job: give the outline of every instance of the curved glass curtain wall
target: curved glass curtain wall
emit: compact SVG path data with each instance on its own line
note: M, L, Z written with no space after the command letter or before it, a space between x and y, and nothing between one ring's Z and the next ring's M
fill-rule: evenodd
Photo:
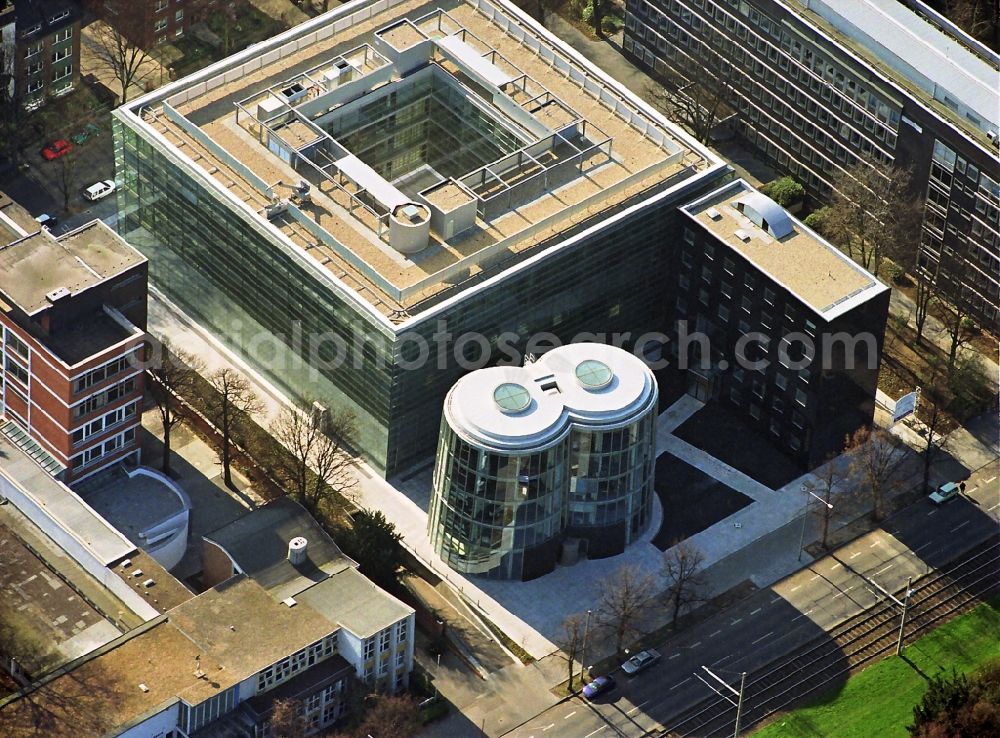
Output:
M531 567L531 550L551 542L561 533L566 491L566 464L568 438L547 449L521 455L507 455L480 449L465 442L443 420L434 476L434 493L428 527L432 545L446 563L457 571L503 579L521 579Z
M602 530L624 526L624 545L631 543L645 528L651 517L653 468L655 461L655 412L647 412L643 417L628 425L612 430L575 430L571 433L569 462L570 485L567 526L570 535L591 539L591 544L599 543L594 539Z

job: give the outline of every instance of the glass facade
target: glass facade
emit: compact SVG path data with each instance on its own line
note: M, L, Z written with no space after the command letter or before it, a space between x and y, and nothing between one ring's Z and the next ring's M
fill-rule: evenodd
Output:
M504 357L499 348L501 334L515 333L518 339L504 343L523 355L532 336L547 331L564 343L584 333L610 343L615 333L626 348L642 333L662 330L667 306L660 277L678 238L677 205L717 185L718 178L706 177L684 192L655 201L579 241L489 286L469 285L462 299L426 319L389 327L358 303L360 296L334 281L328 269L287 247L251 214L202 182L205 172L186 162L135 125L125 112L116 111L113 122L120 234L150 259L150 282L233 352L292 398L351 409L358 417L357 449L378 471L389 476L432 455L438 434L442 402L450 387L473 366L497 364ZM615 211L598 213L538 246L535 254L608 217ZM459 347L436 338L444 330L453 337L472 332L483 339ZM514 260L489 264L482 277L489 277L514 264ZM421 346L430 347L430 357L420 362ZM418 315L431 307L420 303L411 309ZM454 288L435 298L439 301L456 293ZM482 356L481 342L489 347L489 356ZM630 205L655 193L643 192ZM460 367L456 352L468 363Z
M579 362L575 376L558 368L568 352L597 351L596 345L583 343L555 349L533 364L539 375L533 379L529 368L521 369L527 384L545 383L544 395L533 395L523 386L505 381L489 391L490 373L504 370L490 369L469 374L449 393L441 426L427 529L432 545L446 563L460 572L502 579L531 579L550 572L559 560L564 540L578 539L580 550L595 559L619 554L647 528L651 518L656 447L655 428L658 391L652 373L640 360L612 347L600 346L601 351L623 354L620 376L606 367L607 385L587 384L596 375L578 370L591 361ZM493 415L476 403L491 392L500 415ZM524 403L511 404L512 388L517 388L524 395ZM575 381L586 391L573 390Z

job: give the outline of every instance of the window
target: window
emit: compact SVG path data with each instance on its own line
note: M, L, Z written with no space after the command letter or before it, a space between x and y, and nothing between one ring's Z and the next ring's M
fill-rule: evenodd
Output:
M66 41L72 38L72 27L68 27L56 33L53 38L53 43L61 43Z
M29 379L29 374L27 368L23 366L18 362L14 360L12 356L8 355L5 361L5 368L7 373L19 381L22 385L27 386Z
M380 652L385 650L389 648L391 641L391 631L387 628L380 633L378 637L378 649Z
M775 385L781 390L786 389L787 385L787 378L783 373L778 373L775 377Z
M795 402L804 408L807 404L808 399L806 393L799 389L795 389Z
M728 321L730 314L729 308L724 305L720 305L718 311L718 317L724 321Z
M155 12L160 12L164 10L168 7L169 1L167 0L156 0L154 8Z
M139 357L134 353L126 356L120 357L77 378L74 382L74 393L78 393L88 388L113 377L123 372L128 368L133 365L133 361Z
M157 21L154 26L154 32L160 33L166 30L168 23L167 19L164 18Z
M9 330L6 339L6 348L17 354L28 362L29 354L28 346Z
M764 299L767 304L773 305L776 297L775 292L769 288L765 288L764 293Z
M182 23L184 18L184 11L182 10L178 10L175 14L175 22L178 23Z
M53 52L52 57L52 62L53 64L57 63L70 56L72 50L68 48L63 48L57 50Z
M363 659L367 661L374 658L376 645L374 637L366 640L364 644L364 650Z
M53 81L58 81L63 79L72 75L73 69L72 64L68 64L62 69L58 75L53 78Z

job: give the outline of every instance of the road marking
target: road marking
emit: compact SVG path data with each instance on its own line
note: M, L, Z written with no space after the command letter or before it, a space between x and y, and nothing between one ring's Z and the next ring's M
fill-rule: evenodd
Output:
M972 487L966 490L966 495L970 495L978 489L978 486L974 487Z
M876 572L876 576L877 575L881 574L890 569L893 568L894 564L889 564L882 569Z
M634 707L626 713L626 715L630 715L640 709L647 704L648 704L649 700L647 700Z
M856 557L861 555L862 552L859 551L854 553L848 558L852 559L856 558Z
M731 623L733 626L742 621L742 618L735 618Z
M918 552L924 548L925 548L933 544L933 543L934 542L930 541L925 543L914 549L913 550L914 553Z
M680 656L680 654L679 653L675 653L668 658L668 660L672 660Z
M813 575L815 576L811 577L810 581L815 581L815 580L820 578L820 575Z
M716 631L710 635L710 638L713 638L718 635L721 634L721 630L718 630Z
M762 608L757 608L750 613L751 616L755 615L760 612Z
M792 587L790 591L792 592L796 591L801 588L801 585L797 585L794 587Z
M542 732L544 732L555 726L555 723L553 723L549 725L543 728L542 727Z
M677 688L689 681L690 681L691 677L689 677L680 682L679 682L670 688L670 692Z
M803 614L806 615L808 615L807 616L813 612L813 609L809 609Z
M703 642L699 641L690 646L691 649L696 648L702 645L702 643Z
M832 571L841 566L843 565L839 562L837 562L830 567L830 571Z
M772 632L769 632L763 636L752 642L752 645L755 645L761 641L769 637L773 634L773 630Z
M838 592L834 597L834 599L838 598L844 595L846 593L842 591L840 592Z
M732 654L731 654L724 656L712 664L716 665L720 664L729 659L732 658Z
M937 511L936 507L935 509L932 509L925 514L928 516L935 514Z
M563 720L568 719L574 715L576 714L576 709L565 716L564 716Z
M584 738L589 738L592 736L605 730L607 726L601 726L601 727L587 734Z
M966 520L961 523L952 529L951 530L950 532L955 532L957 531L969 523L970 521Z
M997 479L996 475L984 481L987 484L992 483L993 481Z
M870 547L868 548L873 548L879 544L881 542L877 540L868 546Z
M990 511L997 509L999 506L1000 508L1000 503L999 503L995 505L987 509Z
M783 599L781 596L776 596L770 600L770 604L773 604Z

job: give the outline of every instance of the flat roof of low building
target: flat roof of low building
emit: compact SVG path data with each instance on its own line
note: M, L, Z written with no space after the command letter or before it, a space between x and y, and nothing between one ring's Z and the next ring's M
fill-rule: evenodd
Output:
M361 639L366 639L413 613L413 609L376 585L355 569L351 568L342 571L296 595L296 601L308 604L314 609L342 626Z
M205 539L222 547L240 570L251 577L278 599L289 597L339 571L356 566L355 562L342 553L332 539L303 507L291 499L282 497L256 509L228 524L205 535ZM288 559L288 543L298 536L307 540L306 563L299 565L292 565Z
M56 239L35 222L36 229L13 241L0 245L0 291L28 315L36 314L61 297L60 290L76 294L147 260L100 220L95 220Z
M474 284L476 279L514 265L536 246L550 245L580 221L667 188L723 163L509 4L487 0L400 0L396 2L350 3L125 106L115 114L128 116L205 184L252 217L276 239L327 273L379 313L397 323ZM416 127L442 125L440 136L452 136L437 160L425 145L406 143ZM401 198L431 210L429 231L426 212L410 211L404 223L396 212ZM441 211L468 203L473 209L453 218L438 218ZM306 180L309 200L298 199L297 187ZM389 93L396 95L382 112L376 110ZM419 108L425 117L414 125L411 113ZM407 148L406 158L387 150Z
M871 274L855 263L831 244L756 190L744 180L737 180L680 209L727 246L742 256L773 281L785 288L826 320L830 320L858 303L888 289ZM790 231L783 225L780 237L760 226L739 209L740 205L757 206L763 201L781 211L790 226Z

